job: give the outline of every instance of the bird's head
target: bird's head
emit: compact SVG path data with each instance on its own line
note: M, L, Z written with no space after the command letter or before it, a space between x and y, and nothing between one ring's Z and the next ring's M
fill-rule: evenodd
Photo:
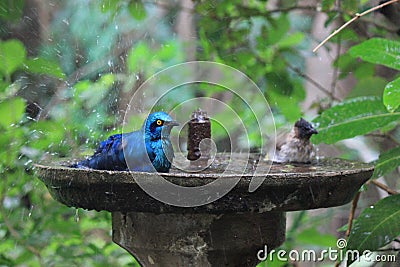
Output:
M301 118L295 123L294 128L296 136L300 138L301 139L308 139L314 134L318 134L318 131L307 121L302 118Z
M175 126L179 125L179 123L173 120L167 113L163 112L154 112L149 115L146 120L143 126L145 131L146 137L147 135L150 139L155 140L169 137L170 132L173 126Z

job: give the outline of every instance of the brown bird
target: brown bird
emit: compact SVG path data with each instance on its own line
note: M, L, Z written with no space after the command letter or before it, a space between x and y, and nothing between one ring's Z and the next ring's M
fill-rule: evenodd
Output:
M278 138L276 145L276 155L274 161L282 163L286 162L309 163L314 159L316 154L315 149L313 145L310 141L310 137L314 134L317 134L318 132L310 123L302 118L300 118L294 125L290 132L283 138Z

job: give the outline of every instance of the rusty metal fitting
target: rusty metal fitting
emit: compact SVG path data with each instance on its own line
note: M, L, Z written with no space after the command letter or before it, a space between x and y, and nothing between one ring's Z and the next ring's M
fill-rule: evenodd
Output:
M206 164L210 158L210 152L211 148L210 145L202 145L202 150L200 150L200 144L202 140L206 139L211 140L211 124L209 119L207 116L207 112L200 109L196 109L191 115L191 119L188 123L188 152L187 159L191 161L196 161L196 165L200 166Z

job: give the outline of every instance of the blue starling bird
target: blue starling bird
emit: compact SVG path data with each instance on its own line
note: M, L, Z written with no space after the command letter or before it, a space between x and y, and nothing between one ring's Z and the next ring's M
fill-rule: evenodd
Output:
M276 151L277 155L274 161L279 162L286 162L309 163L314 159L315 155L315 149L313 145L310 141L310 137L314 134L317 134L318 132L310 123L302 118L296 121L292 129L288 135L283 138L278 138L276 145Z
M83 168L88 168L104 170L134 171L155 172L169 172L174 154L173 148L169 137L172 126L180 125L164 112L154 112L149 115L145 121L141 129L133 132L113 135L106 140L102 141L92 156L73 165L70 167Z

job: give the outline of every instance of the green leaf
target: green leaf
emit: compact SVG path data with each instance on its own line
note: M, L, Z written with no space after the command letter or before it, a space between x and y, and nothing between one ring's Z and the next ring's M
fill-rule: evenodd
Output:
M78 98L85 101L85 106L90 109L94 107L100 103L104 98L106 94L113 84L115 80L114 74L104 74L99 80L94 83L91 83L87 81L81 82L75 85L74 87L79 95L78 94Z
M377 178L384 175L398 167L400 164L400 146L397 147L380 154L379 159L376 161L375 166L374 172L372 176L372 178Z
M0 254L0 265L3 266L3 265L6 266L15 266L15 262L14 262L6 256L7 255Z
M366 78L367 77L372 76L374 75L375 65L371 63L363 61L358 61L353 59L355 58L349 54L351 53L346 52L339 57L334 61L334 66L338 67L340 70L339 78L341 79L347 77L347 75L352 74L356 79L360 81Z
M350 48L349 53L354 57L359 57L365 61L386 66L395 69L400 70L400 59L399 61L400 53L400 42L379 38L372 38L357 45Z
M329 234L322 234L319 232L314 228L308 228L299 233L296 237L296 240L304 244L315 245L323 247L334 247L336 244L336 239L333 235Z
M400 78L398 78L393 81L387 84L384 90L383 97L383 102L389 112L393 112L399 107L400 103Z
M364 78L359 80L354 87L349 93L346 98L351 98L365 96L375 96L380 97L383 93L385 86L388 82L386 80L380 77L372 77L367 75L366 74Z
M286 36L290 28L290 25L289 20L286 14L283 14L277 18L273 20L271 20L271 25L272 26L265 30L267 30L266 38L264 41L266 45L271 45L275 44L284 37Z
M0 93L3 93L10 84L9 83L9 82L4 81L2 76L0 72Z
M24 5L25 1L23 0L14 0L12 1L0 1L0 19L3 19L12 21L16 21L21 18L22 12Z
M100 2L101 10L103 12L109 12L107 11L115 12L117 10L118 6L119 0L104 0Z
M356 32L352 29L351 28L348 28L344 29L338 34L334 36L330 39L330 42L335 43L341 42L341 40L352 41L356 42L359 41L359 37Z
M322 0L321 7L322 10L324 11L328 11L334 7L335 1L336 0Z
M141 20L145 18L146 16L146 11L142 2L137 0L131 0L128 5L128 10L132 17L138 20Z
M165 59L165 61L175 58L173 57L177 57L177 50L178 52L180 48L179 48L177 43L172 41L169 41L161 46L159 50L155 52L154 57L159 60L164 61Z
M29 146L32 148L43 150L45 151L49 149L54 146L56 147L62 144L65 132L64 126L59 123L52 121L40 121L32 125L31 141Z
M311 138L314 143L319 143L323 142L327 144L331 144L341 140L354 137L358 135L362 135L378 129L394 121L400 120L400 112L388 113L380 98L378 97L361 97L357 98L349 99L323 112L320 116L313 120L319 132L319 133Z
M400 235L400 194L387 197L375 203L374 205L363 210L354 223L348 240L346 250L358 250L361 256L363 251L368 250L374 251L384 246L389 243Z
M150 54L150 50L149 49L145 43L140 42L134 47L129 51L127 59L127 66L130 72L135 72L142 69L144 70L146 65L148 65L148 58Z
M356 63L354 67L349 69L349 73L353 74L354 77L359 81L363 80L367 77L371 77L374 76L375 70L375 65L371 63L363 61L361 61ZM351 58L354 62L354 58L351 57ZM375 77L378 78L380 77Z
M353 0L348 0L346 1L342 1L341 9L342 7L344 11L345 10L351 13L355 12L356 10L357 12L357 2L359 1Z
M282 39L278 41L276 45L280 48L289 48L298 44L303 41L304 37L304 34L300 32L295 32L297 33L287 35L282 38Z
M200 28L199 31L199 39L201 46L202 50L203 48L203 53L205 58L210 58L210 52L212 48L210 41L207 37L207 35L204 29L205 28Z
M296 98L283 95L280 94L273 91L269 91L268 94L271 100L276 106L279 110L282 115L284 115L287 120L291 122L296 120L302 116L302 114L299 106L299 102Z
M253 52L247 51L237 51L239 52L235 53L236 59L239 65L240 64L242 66L253 66L256 62L256 61L252 53Z
M44 74L58 78L64 78L64 74L59 66L56 62L49 61L43 58L36 58L32 59L29 59L25 60L25 62L24 67L26 71L33 73L40 74Z
M348 227L348 224L346 224L342 226L335 230L338 232L343 232L347 231Z
M3 100L5 101L0 102L0 115L1 119L0 122L0 126L2 126L6 128L13 124L16 124L20 119L24 113L25 109L25 103L23 99L19 97L14 97L14 98Z
M291 82L290 78L286 72L279 72L281 73L275 72L270 72L272 73L267 73L265 76L267 81L268 89L268 94L270 90L271 90L285 96L291 96L294 89L293 85Z
M22 127L8 127L10 128L1 131L2 133L0 136L0 147L2 148L0 151L0 167L3 163L7 166L11 167L15 158L17 158L20 153L20 147L22 146L24 133ZM1 125L0 128L1 129Z
M16 70L21 66L25 59L26 55L26 51L23 45L20 41L16 40L7 40L9 41L1 42L0 45L0 72L2 72L5 76L9 76Z

